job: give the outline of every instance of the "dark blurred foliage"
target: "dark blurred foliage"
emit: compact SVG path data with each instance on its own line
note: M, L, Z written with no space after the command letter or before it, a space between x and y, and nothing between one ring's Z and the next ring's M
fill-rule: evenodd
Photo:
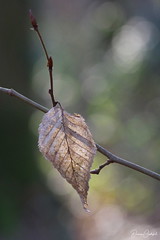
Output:
M86 119L94 137L95 141L120 156L160 173L160 125L159 121L160 113L160 4L159 0L97 1L51 0L30 2L17 0L10 4L3 2L1 7L0 24L1 28L0 49L1 76L0 85L6 87L11 87L50 108L51 102L48 95L49 81L45 58L39 42L35 33L29 30L28 8L32 8L33 12L37 19L48 50L54 59L54 85L55 95L67 111L81 113ZM86 240L106 239L130 239L132 230L136 229L140 234L146 230L157 233L158 235L147 239L159 239L160 233L160 203L159 182L132 170L114 164L105 168L99 176L93 176L90 182L89 205L92 211L91 215L86 215L83 211L77 196L41 156L37 149L37 128L43 114L15 99L0 93L1 131L1 167L0 184L1 188L0 201L0 239L6 240L35 239L81 239ZM94 162L94 168L106 160L102 155L98 154Z

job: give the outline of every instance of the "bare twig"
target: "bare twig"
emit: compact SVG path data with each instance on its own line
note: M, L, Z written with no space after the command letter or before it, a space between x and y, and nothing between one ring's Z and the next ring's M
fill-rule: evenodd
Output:
M57 103L55 100L53 92L53 71L52 73L53 67L53 62L52 57L49 57L46 47L40 32L38 28L38 25L36 20L32 13L31 9L29 12L29 14L31 22L33 28L37 34L42 45L42 47L44 51L47 61L47 66L49 71L50 83L50 87L49 91L48 91L51 97L52 103L54 107Z
M142 173L158 180L160 180L160 174L157 173L143 167L139 165L132 162L126 160L117 156L110 152L109 151L98 144L96 144L97 148L98 151L104 155L111 161L122 165L133 169ZM103 164L102 167L100 165L101 170L105 164ZM107 163L106 165L108 165Z
M112 163L113 163L115 162L111 160L107 160L104 164L101 165L96 169L90 171L91 174L97 174L98 175L103 168L108 165ZM98 148L97 147L97 149L98 149Z
M97 148L97 149L101 154L105 155L108 159L105 163L100 166L99 167L98 169L94 170L91 171L92 174L99 174L99 173L103 168L111 163L117 163L122 165L133 169L146 175L158 180L160 180L160 174L145 168L132 162L128 161L113 154L98 144L96 144ZM24 96L16 91L12 89L8 89L6 88L0 87L0 91L1 91L11 96L13 96L20 99L21 100L43 112L45 113L50 109L48 109L34 101Z
M13 89L11 89L0 87L0 91L1 91L11 96L13 96L19 99L32 106L35 108L36 108L41 111L45 113L49 110L48 109L41 105L36 102L35 102L30 99L19 93Z

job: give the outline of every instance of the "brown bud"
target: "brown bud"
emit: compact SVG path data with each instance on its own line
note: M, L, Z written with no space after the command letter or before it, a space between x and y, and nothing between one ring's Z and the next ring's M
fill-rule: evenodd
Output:
M31 10L29 10L29 15L31 23L35 31L39 30L38 29L38 25L36 20L34 16L33 15Z
M51 71L53 67L53 62L52 57L49 57L47 67L48 65L48 67Z

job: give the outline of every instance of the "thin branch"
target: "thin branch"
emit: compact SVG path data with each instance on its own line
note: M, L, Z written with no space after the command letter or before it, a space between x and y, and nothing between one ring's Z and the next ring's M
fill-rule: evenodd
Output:
M109 151L98 144L96 144L97 148L98 151L104 155L111 161L122 165L130 168L140 172L144 174L149 176L158 180L160 180L160 174L157 173L143 167L139 165L126 160L117 156L110 152ZM104 164L100 166L100 170L105 166L105 162ZM108 165L107 163L106 165Z
M103 168L108 165L112 163L113 163L115 162L111 160L107 160L104 164L101 165L96 169L90 171L91 174L97 174L98 175ZM97 149L98 151L98 148Z
M30 99L19 93L13 89L11 89L0 87L0 91L1 91L11 96L13 96L21 100L37 109L45 113L48 112L48 109L34 101Z
M47 61L49 60L49 56L46 48L44 42L38 28L38 26L36 30L34 29L36 32L39 38L42 45L42 47L45 53Z
M31 10L30 9L29 14L30 20L33 27L33 29L37 34L40 41L46 57L47 61L47 66L49 71L50 83L50 87L49 91L48 91L51 97L52 103L54 107L57 103L55 100L53 92L53 70L52 72L53 68L53 62L52 57L49 57L46 47L41 34L38 28L38 25L36 19L33 15Z
M99 173L103 168L111 163L117 163L122 165L133 169L146 175L158 180L160 180L160 174L145 168L141 166L126 160L115 155L110 152L109 151L98 144L96 144L97 148L98 151L102 154L108 158L108 160L97 169L90 172L93 174L99 174ZM24 96L13 89L9 89L1 87L0 86L0 91L1 91L11 96L13 96L19 99L45 113L48 112L49 109L48 109L32 100Z

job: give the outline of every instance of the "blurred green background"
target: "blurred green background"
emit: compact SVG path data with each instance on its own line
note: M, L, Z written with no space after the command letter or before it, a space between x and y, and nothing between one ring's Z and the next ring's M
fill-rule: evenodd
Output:
M27 10L31 8L38 21L40 29L49 53L54 59L54 90L56 98L68 112L83 114L90 128L96 142L102 145L117 155L160 173L160 44L160 0L97 1L79 0L27 1L16 0L11 2L1 1L0 16L0 86L12 88L49 108L51 107L51 101L48 93L49 81L45 58L35 31L30 31L30 23ZM66 181L62 179L55 169L38 153L37 140L38 136L37 129L43 115L42 113L16 99L0 93L0 164L0 240L47 240L60 239L85 240L130 239L135 230L138 234L149 230L149 233L155 233L154 237L148 234L148 239L160 239L160 194L158 181L130 169L114 164L103 169L100 175L91 177L88 201L91 213L87 214L83 211L79 197ZM93 169L106 160L101 154L97 153L93 165ZM135 234L133 239L143 239Z

